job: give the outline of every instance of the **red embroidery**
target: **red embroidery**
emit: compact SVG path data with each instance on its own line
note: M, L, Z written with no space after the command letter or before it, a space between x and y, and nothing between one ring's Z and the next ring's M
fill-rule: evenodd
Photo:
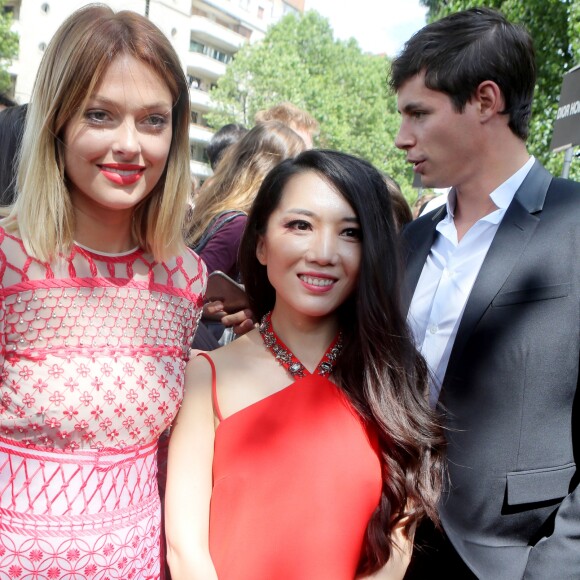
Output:
M160 504L157 492L157 440L175 416L182 399L184 367L202 303L205 274L203 265L192 252L166 263L156 263L140 251L121 257L102 257L77 247L58 264L48 266L28 257L20 240L0 230L0 502L0 568L10 579L79 577L104 579L159 578L161 571L160 536Z

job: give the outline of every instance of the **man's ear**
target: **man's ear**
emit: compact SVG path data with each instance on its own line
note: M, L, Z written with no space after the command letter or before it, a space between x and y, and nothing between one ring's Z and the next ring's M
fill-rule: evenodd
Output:
M263 266L267 266L267 253L263 236L259 236L258 241L256 248L256 256L258 260Z
M487 80L480 83L475 92L474 97L479 105L479 111L481 119L484 122L490 119L496 115L502 113L505 107L505 101L500 88L494 81Z

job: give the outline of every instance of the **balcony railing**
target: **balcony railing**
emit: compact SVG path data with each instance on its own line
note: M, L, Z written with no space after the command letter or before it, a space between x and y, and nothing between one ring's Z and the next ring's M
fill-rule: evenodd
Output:
M211 20L202 16L192 16L190 20L190 26L192 37L200 41L217 47L222 49L226 52L236 52L245 43L246 39L242 35Z
M199 76L207 78L213 81L224 75L226 71L226 66L224 63L198 52L189 52L188 54L186 63L189 74L193 76Z
M213 135L213 131L209 128L194 124L190 124L189 131L189 137L190 141L192 141L204 143L208 143Z

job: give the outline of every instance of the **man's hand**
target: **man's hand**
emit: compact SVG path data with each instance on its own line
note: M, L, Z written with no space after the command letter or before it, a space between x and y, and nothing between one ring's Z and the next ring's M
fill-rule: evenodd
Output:
M219 301L214 301L204 305L203 315L213 320L218 320L227 327L233 327L234 332L238 335L242 335L253 329L255 325L253 318L253 312L249 309L245 309L235 313L229 314L225 313L223 303Z

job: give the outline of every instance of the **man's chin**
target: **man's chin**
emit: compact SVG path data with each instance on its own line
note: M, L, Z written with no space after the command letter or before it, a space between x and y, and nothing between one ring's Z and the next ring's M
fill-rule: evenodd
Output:
M420 182L422 188L431 188L436 187L436 186L432 184L436 181L435 180L427 175L419 174L419 178Z
M420 178L422 188L437 189L444 189L450 187L449 183L435 177L427 175L421 175Z

